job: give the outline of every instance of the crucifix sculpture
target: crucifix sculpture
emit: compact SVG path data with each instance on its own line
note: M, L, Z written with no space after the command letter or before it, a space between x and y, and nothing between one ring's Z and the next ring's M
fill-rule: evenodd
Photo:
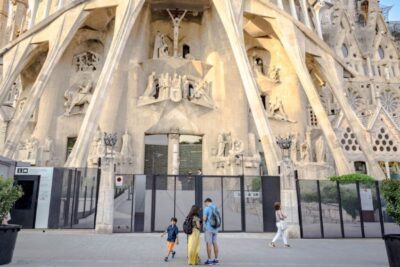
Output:
M181 22L185 16L187 12L187 10L185 10L181 16L175 15L177 16L173 16L173 15L169 9L167 9L167 11L172 21L173 25L173 36L174 52L173 56L176 57L178 57L178 50L179 34L179 30Z

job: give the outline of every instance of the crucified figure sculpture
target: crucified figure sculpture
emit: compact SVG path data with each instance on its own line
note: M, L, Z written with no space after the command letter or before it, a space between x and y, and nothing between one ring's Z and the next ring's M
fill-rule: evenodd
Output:
M178 50L179 32L180 24L187 12L187 10L186 9L180 17L178 15L174 17L172 13L171 13L169 9L166 10L171 18L173 25L173 34L174 52L173 56L176 57L178 57Z

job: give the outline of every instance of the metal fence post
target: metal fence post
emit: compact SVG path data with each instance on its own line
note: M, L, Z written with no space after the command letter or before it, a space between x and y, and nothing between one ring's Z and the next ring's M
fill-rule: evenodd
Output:
M243 174L240 178L240 183L241 201L241 212L242 230L244 232L246 232L246 225L245 208L245 199L244 182L244 176Z
M98 162L97 177L96 193L95 210L94 219L93 228L95 228L96 227L97 213L98 206L99 192L101 176L101 167L102 161L101 163L101 158L98 158Z
M318 196L319 210L320 225L321 237L324 238L324 228L323 223L322 208L321 197L320 186L320 182L321 181L317 180L317 192Z
M152 178L152 195L151 212L151 232L154 232L155 230L155 217L156 199L156 175L153 175Z
M344 226L343 219L342 205L341 196L340 185L339 181L336 181L337 191L337 197L339 208L339 212L340 220L341 230L342 238L345 238Z
M222 226L222 230L223 232L225 227L224 212L224 195L223 191L224 193L223 186L223 179L224 179L221 175L220 179L221 191L221 212Z
M298 206L298 211L299 221L300 233L300 237L303 238L303 233L302 216L301 203L300 186L300 182L297 178L296 183L297 198Z
M380 193L379 182L377 181L375 181L377 197L378 201L377 200L379 212L380 223L381 231L382 238L383 237L385 233L383 217L382 206Z
M356 186L359 208L360 220L360 224L361 228L362 238L365 238L364 219L363 221L362 207L360 193L360 186L359 181L356 182Z

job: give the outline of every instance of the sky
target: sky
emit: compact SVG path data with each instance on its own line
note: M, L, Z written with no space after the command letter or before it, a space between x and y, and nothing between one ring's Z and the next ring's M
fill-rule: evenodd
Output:
M390 12L389 15L389 21L400 21L400 0L380 0L380 3L383 5L388 6L392 6L393 4L393 7Z

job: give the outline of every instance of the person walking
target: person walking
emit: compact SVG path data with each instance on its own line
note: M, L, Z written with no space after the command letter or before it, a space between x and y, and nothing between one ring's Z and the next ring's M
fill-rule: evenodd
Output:
M206 198L204 202L206 207L204 210L203 217L205 234L205 238L208 260L203 264L208 265L214 265L219 264L218 256L219 254L219 247L217 241L217 236L219 229L221 225L221 218L220 213L218 207L214 204L210 198ZM211 260L211 251L213 247L215 259Z
M272 242L269 243L269 246L273 248L276 247L276 241L277 241L279 237L281 237L283 241L285 247L291 247L288 243L287 237L286 234L287 224L285 220L288 217L282 212L281 208L281 204L279 202L275 202L274 205L275 212L276 218L277 233L276 234L272 241Z
M187 217L188 222L190 222L192 227L192 232L188 236L188 264L191 265L198 265L199 263L200 241L200 237L201 221L199 213L199 207L195 205L193 205Z
M174 249L175 244L178 245L179 245L179 237L178 239L179 230L176 224L177 224L177 218L173 217L172 217L170 221L170 225L167 227L166 231L162 233L161 237L164 237L165 234L167 234L167 254L164 259L165 262L168 262L170 254L172 254L172 258L174 258L176 253Z

